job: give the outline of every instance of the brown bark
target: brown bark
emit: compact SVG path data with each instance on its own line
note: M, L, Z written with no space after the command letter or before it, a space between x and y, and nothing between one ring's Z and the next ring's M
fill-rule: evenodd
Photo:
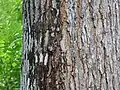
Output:
M21 90L119 90L120 88L120 19L119 21L120 15L120 9L119 0L23 0L23 59L21 75Z

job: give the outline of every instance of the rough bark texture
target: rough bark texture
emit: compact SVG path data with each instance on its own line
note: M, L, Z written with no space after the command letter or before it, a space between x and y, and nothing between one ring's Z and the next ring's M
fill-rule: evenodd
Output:
M21 75L21 90L119 90L120 88L120 1L118 0L23 0L23 59Z

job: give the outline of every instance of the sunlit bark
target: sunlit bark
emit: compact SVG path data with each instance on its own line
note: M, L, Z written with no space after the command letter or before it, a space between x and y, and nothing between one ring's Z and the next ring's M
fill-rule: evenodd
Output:
M118 0L23 0L23 56L21 76L21 90L119 90L120 88L120 1Z

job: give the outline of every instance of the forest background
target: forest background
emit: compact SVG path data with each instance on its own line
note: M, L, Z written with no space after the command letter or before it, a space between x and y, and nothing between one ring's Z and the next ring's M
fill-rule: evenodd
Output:
M20 71L21 63L22 41L22 0L0 0L0 90L19 90L20 86Z

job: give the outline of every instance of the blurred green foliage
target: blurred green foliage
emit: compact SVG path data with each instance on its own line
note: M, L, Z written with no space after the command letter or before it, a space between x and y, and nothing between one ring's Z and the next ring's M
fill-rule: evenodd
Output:
M20 86L20 72L21 56L22 36L22 0L0 0L0 90L19 90Z

